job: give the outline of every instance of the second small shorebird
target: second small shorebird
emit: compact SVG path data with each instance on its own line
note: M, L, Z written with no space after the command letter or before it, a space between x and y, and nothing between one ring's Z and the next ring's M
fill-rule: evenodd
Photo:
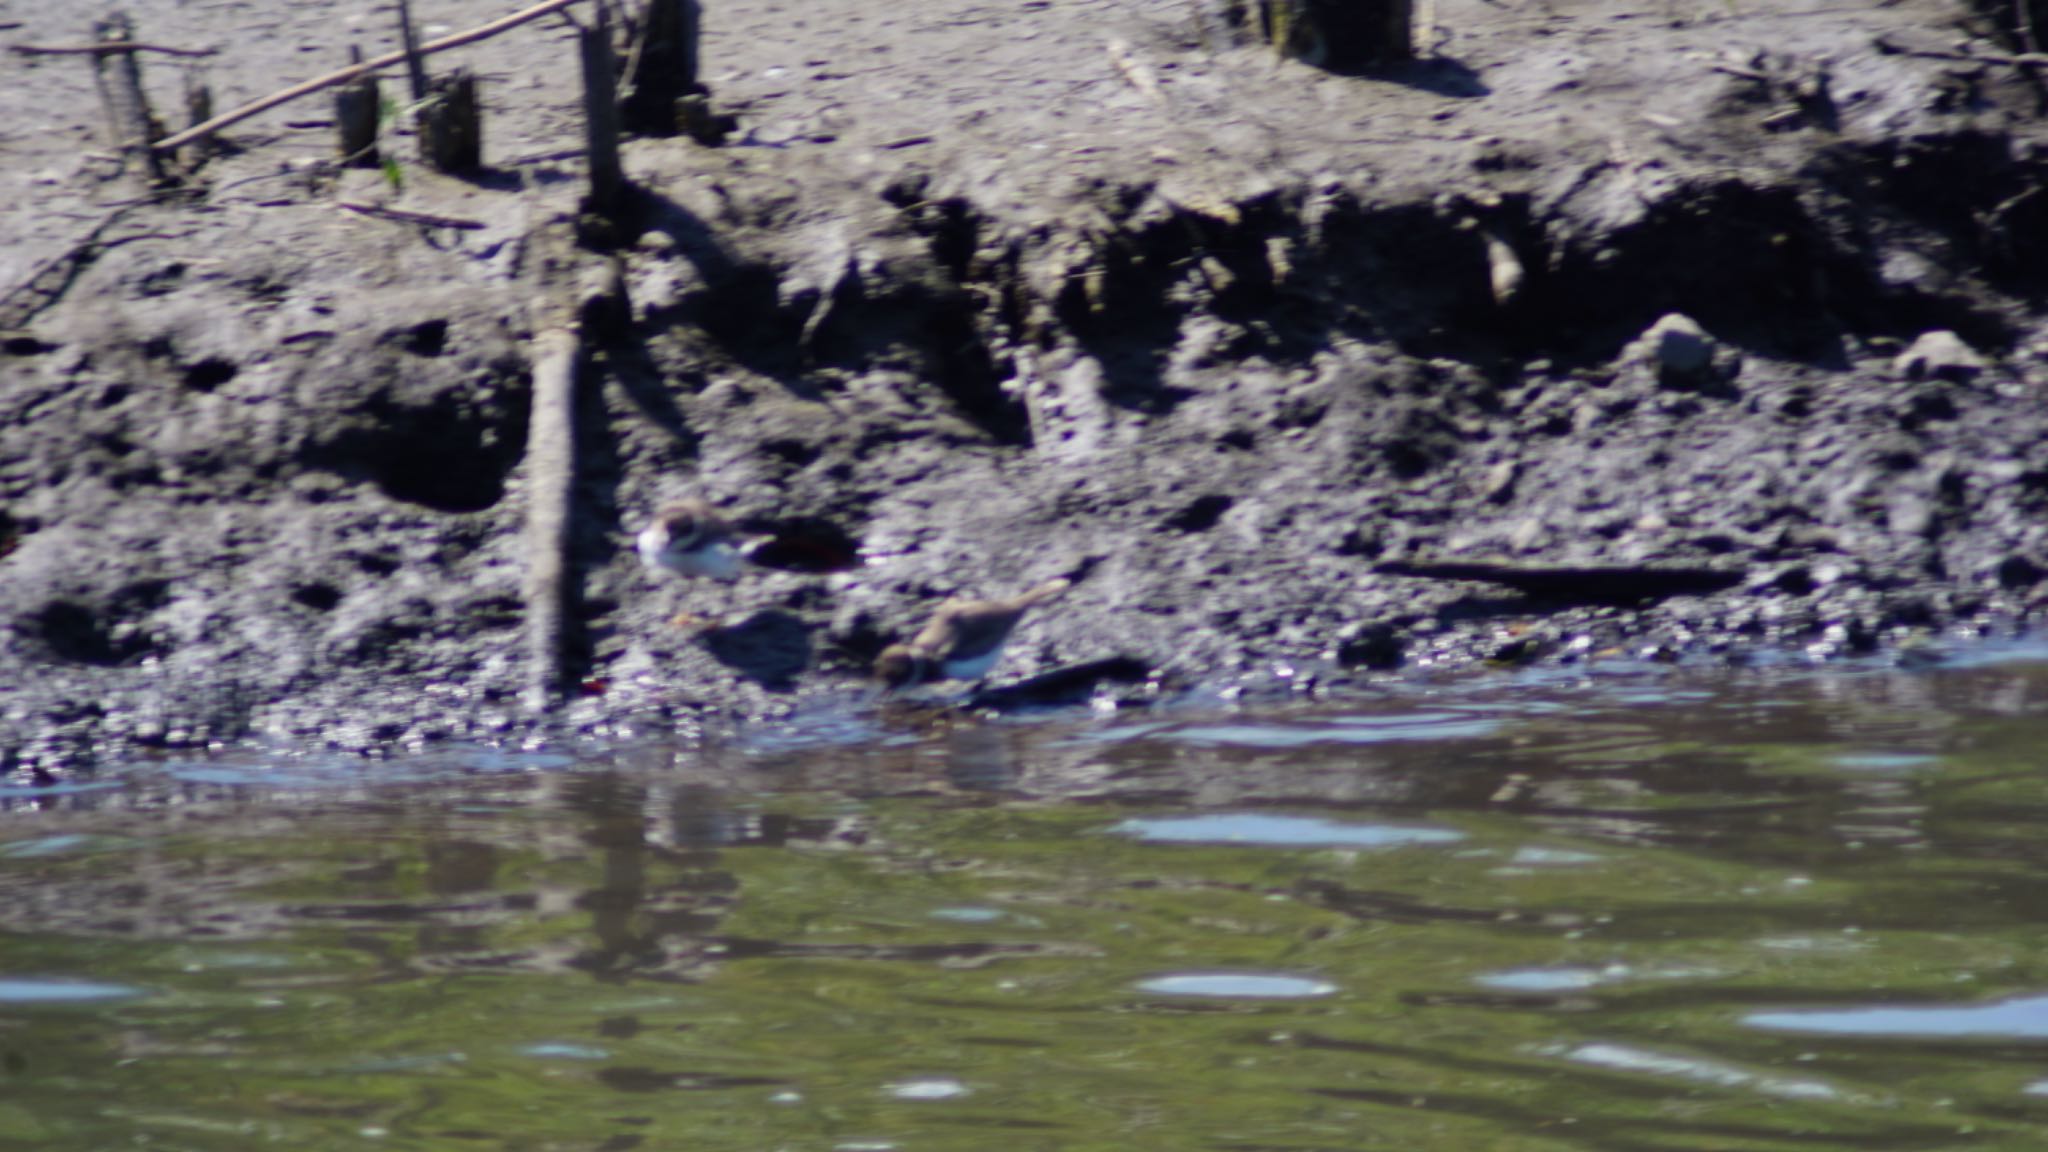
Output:
M652 520L636 537L636 547L644 565L653 572L667 571L686 576L708 578L724 582L735 580L750 553L769 537L744 537L707 502L697 498L685 498L662 505ZM670 625L698 630L712 625L710 620L686 610L671 618Z
M984 600L951 599L943 603L923 629L907 643L889 646L880 654L874 667L875 677L891 688L904 687L926 680L979 680L993 668L1016 625L1032 607L1061 595L1072 583L1064 578L1051 580L1008 599Z
M635 540L642 562L652 570L667 570L684 575L730 581L737 577L741 564L756 541L741 537L730 523L702 499L688 498L664 504Z

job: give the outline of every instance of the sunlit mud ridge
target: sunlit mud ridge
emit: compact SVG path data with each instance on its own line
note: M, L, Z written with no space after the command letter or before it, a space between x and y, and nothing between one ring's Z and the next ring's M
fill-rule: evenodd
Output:
M2037 316L2048 237L2038 100L2012 56L2016 31L1922 0L1851 14L1818 2L1652 14L1604 0L1514 7L1442 0L1422 58L1393 70L1336 75L1211 35L1176 2L1031 7L993 23L964 0L894 7L815 0L799 22L773 2L710 5L703 74L734 129L717 148L678 138L628 141L615 299L578 397L569 706L551 717L526 710L520 523L532 491L533 299L600 258L573 248L582 151L570 33L544 24L470 49L489 113L483 176L334 168L331 136L281 111L243 123L185 196L139 205L92 154L91 74L77 61L32 59L1 98L21 160L0 175L7 333L0 365L0 698L10 767L59 774L111 752L272 736L369 748L631 724L768 719L805 707L864 707L868 668L952 595L998 599L1060 577L1075 587L1019 625L992 683L1085 666L1020 699L1145 698L1197 682L1316 688L1459 663L1897 652L1949 633L2021 627L2043 604L2045 338ZM663 501L701 495L762 545L735 584L655 580L631 540ZM341 59L335 8L297 10L211 77L229 104ZM230 15L135 8L137 24L196 44L244 42ZM24 14L17 36L56 41L81 32L58 11ZM20 293L36 271L85 250L56 292ZM437 17L463 27L502 13L470 0Z

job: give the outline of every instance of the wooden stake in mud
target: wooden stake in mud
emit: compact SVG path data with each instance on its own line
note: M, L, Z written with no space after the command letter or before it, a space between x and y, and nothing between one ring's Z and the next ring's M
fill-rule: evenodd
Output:
M164 134L151 112L142 86L140 64L135 51L125 50L93 55L95 77L114 145L127 155L142 162L147 179L153 184L162 183L167 176L163 160L150 146ZM133 23L126 14L117 12L92 26L96 42L109 45L135 41Z
M621 103L623 127L643 135L670 136L679 131L677 100L704 93L699 79L702 12L699 0L647 0L624 74L625 95Z
M579 33L584 94L590 189L584 208L587 213L614 222L622 202L625 182L619 156L620 109L616 96L609 24L601 16L593 26L582 28Z
M1342 72L1405 61L1413 58L1414 0L1258 0L1259 30L1278 53L1314 66Z
M346 68L287 87L215 117L211 120L156 142L153 147L157 152L166 152L273 108L317 91L353 80L370 71L403 62L406 54L398 50ZM419 47L419 55L425 56L478 42L575 5L586 0L542 0L537 4L483 25L431 41Z
M202 123L213 117L213 97L202 66L191 66L185 74L184 96L187 113L187 127ZM195 168L220 150L220 142L210 139L196 141L182 156L187 168Z
M450 174L467 174L481 168L481 113L475 77L465 69L457 69L430 82L428 98L419 106L418 127L423 157L436 170Z
M397 9L402 47L405 57L412 100L416 105L427 99L429 92L428 78L410 14L408 0L398 0Z
M339 135L339 153L343 164L356 167L377 167L380 163L377 142L381 109L381 95L378 79L372 74L366 74L338 88L335 95L335 112ZM350 62L361 63L361 48L351 45Z

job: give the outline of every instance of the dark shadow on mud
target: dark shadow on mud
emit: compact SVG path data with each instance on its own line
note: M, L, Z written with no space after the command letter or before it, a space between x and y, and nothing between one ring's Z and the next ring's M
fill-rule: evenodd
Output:
M503 192L518 192L525 186L526 174L515 168L485 166L460 178L480 189Z
M791 315L778 298L778 278L773 269L742 260L729 250L706 222L658 191L635 187L634 215L641 232L658 232L668 237L681 257L695 267L705 289L667 314L650 317L646 327L655 333L695 323L739 364L807 399L818 399L818 391L804 376L799 348L805 317Z
M681 451L692 457L698 456L700 440L675 402L659 368L639 334L635 331L606 347L606 356L609 378L618 385L622 393L641 416L672 439Z
M763 536L765 540L750 553L749 561L758 567L815 575L844 571L857 567L860 557L858 541L838 524L817 515L785 518L752 517L741 522L742 531Z
M1492 91L1483 81L1478 73L1457 59L1446 56L1435 56L1388 68L1343 74L1368 76L1418 89L1445 98L1467 99L1490 95Z
M703 647L721 664L771 690L785 690L793 687L795 680L809 665L812 653L810 630L798 617L780 610L769 609L756 612L737 624L712 630L702 637Z

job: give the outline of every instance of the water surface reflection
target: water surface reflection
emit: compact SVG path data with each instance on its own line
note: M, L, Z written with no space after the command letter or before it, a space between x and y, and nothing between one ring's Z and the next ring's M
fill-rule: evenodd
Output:
M386 766L264 752L149 765L81 787L0 796L0 1148L342 1146L655 1148L1422 1148L2037 1147L2048 1134L2041 972L2048 835L2048 664L1976 662L1949 670L1720 674L1648 669L1459 684L1402 683L1373 695L1270 711L1199 709L1024 722L963 719L849 743L793 731L754 743L534 755L454 750Z

